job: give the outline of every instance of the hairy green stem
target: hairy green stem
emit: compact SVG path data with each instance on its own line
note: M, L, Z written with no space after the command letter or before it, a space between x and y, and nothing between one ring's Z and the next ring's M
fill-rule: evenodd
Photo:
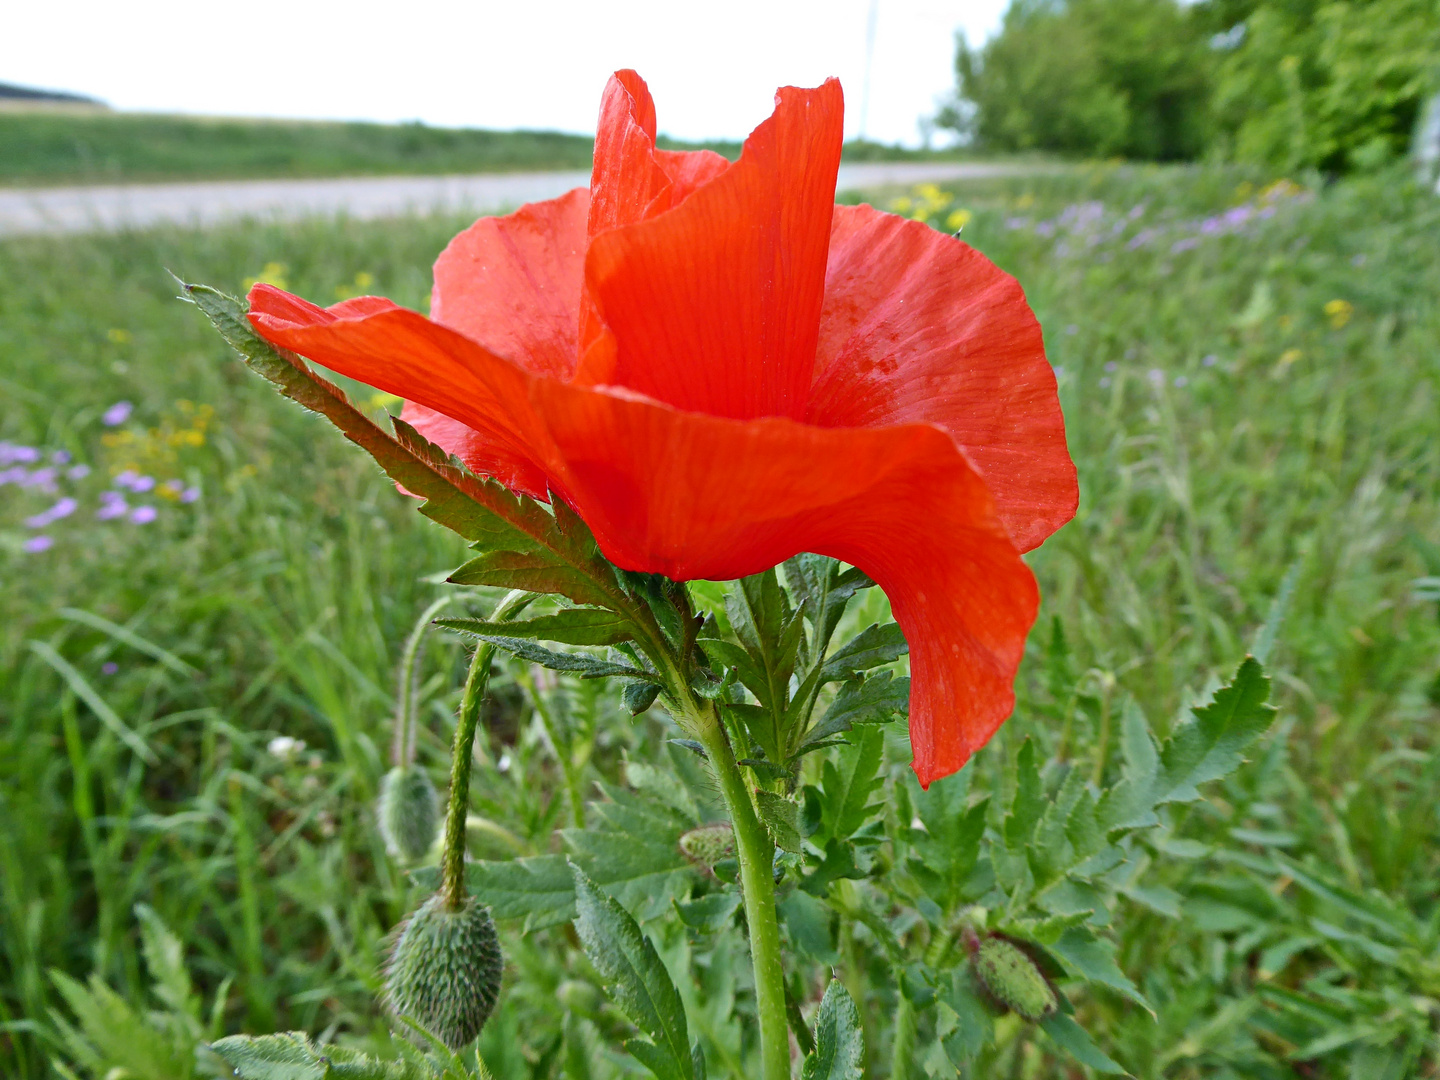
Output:
M713 702L697 702L687 689L682 700L688 726L706 751L732 821L753 963L761 1046L761 1080L790 1080L790 1046L785 999L785 984L773 878L774 844L756 814L747 785Z
M474 654L465 682L453 746L450 787L443 845L441 890L450 911L460 911L467 898L464 868L466 845L466 825L475 734L487 687L495 646L482 642ZM526 605L533 595L517 590L509 593L490 616L492 621L507 619Z
M402 654L397 699L397 708L391 752L391 766L404 767L413 764L416 750L416 724L414 713L416 662L424 636L436 614L451 602L452 597L446 595L429 605L418 618L407 640Z

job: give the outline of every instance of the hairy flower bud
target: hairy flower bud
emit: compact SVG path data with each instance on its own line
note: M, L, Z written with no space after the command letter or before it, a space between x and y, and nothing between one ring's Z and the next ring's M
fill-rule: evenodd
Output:
M471 896L457 912L449 909L443 894L437 893L425 901L401 926L386 970L386 1004L392 1013L419 1023L457 1052L475 1039L495 1007L503 974L503 960L490 911Z
M728 822L718 822L700 826L686 832L678 839L681 850L692 862L711 869L719 862L734 855L735 845L733 828Z
M424 857L433 844L439 822L440 809L438 795L427 772L415 765L392 768L383 779L377 809L379 827L387 848L393 856L412 862Z
M973 947L972 962L975 971L984 987L996 1001L1028 1020L1037 1021L1051 1013L1057 1006L1055 991L1030 957L1012 942L998 937L981 938Z

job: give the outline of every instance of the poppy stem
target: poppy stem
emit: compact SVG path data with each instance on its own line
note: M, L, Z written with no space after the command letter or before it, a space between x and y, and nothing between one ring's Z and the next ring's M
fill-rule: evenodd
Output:
M687 692L683 703L692 729L708 755L732 821L753 964L761 1047L761 1080L790 1080L790 1047L785 1000L785 984L774 888L774 844L756 813L745 780L712 701L698 702Z
M451 777L441 861L442 876L440 890L450 911L463 909L468 896L465 880L466 827L475 735L486 692L495 646L483 641L475 652L465 681L453 746ZM529 603L534 595L516 589L508 594L491 614L491 621L507 620Z

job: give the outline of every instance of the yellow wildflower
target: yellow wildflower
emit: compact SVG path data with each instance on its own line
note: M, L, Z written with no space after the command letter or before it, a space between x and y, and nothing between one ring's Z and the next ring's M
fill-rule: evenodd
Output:
M1343 299L1338 298L1328 301L1324 306L1325 313L1329 318L1331 327L1335 330L1342 329L1350 320L1354 312L1354 305Z

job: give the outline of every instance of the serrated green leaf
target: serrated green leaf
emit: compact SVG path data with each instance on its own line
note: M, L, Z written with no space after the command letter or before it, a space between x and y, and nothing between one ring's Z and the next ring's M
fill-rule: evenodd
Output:
M520 658L553 670L571 673L583 679L618 677L659 684L659 678L653 673L628 665L604 660L582 653L563 653L548 649L529 641L504 634L482 633L461 629L462 632L494 645Z
M589 959L606 983L606 990L616 1004L650 1041L631 1040L626 1049L660 1080L695 1080L687 1022L682 999L653 945L626 910L585 875L579 867L573 867L577 912L574 926Z
M884 783L878 776L883 750L883 734L876 728L860 728L853 744L840 752L835 759L825 760L822 770L821 798L823 831L827 837L842 839L850 837L864 824L870 812L870 798Z
M522 921L522 929L524 933L570 921L574 916L573 876L564 857L559 855L540 855L502 861L483 860L467 862L465 868L467 891L489 907L495 919ZM430 889L438 888L440 880L439 867L427 867L412 872L411 877L417 884Z
M1032 838L1035 828L1047 807L1037 759L1037 753L1034 740L1027 738L1018 752L1015 768L1015 792L1004 825L1004 834L1007 845L1014 851L1022 851Z
M1100 1050L1088 1033L1075 1022L1072 1017L1058 1010L1040 1021L1040 1026L1055 1043L1059 1047L1081 1064L1107 1075L1129 1075L1125 1069Z
M669 806L637 794L603 784L599 786L608 799L588 804L594 825L585 829L567 829L560 832L575 865L646 922L667 912L673 898L683 895L694 878L694 869L679 846L680 836L693 825L693 820Z
M1120 993L1154 1015L1153 1009L1138 988L1120 969L1115 960L1115 947L1111 942L1101 939L1085 926L1073 926L1046 948L1055 956L1076 976L1108 987Z
M514 638L536 639L583 646L607 646L633 639L636 631L626 618L608 610L592 608L575 608L526 620L498 622L469 618L444 618L435 620L434 625L473 636L502 634Z
M1206 707L1194 709L1189 720L1177 726L1154 759L1139 736L1128 733L1136 725L1127 720L1125 739L1127 762L1125 777L1105 794L1096 813L1099 822L1108 832L1151 827L1159 823L1154 808L1170 803L1199 800L1198 785L1226 776L1242 764L1244 751L1269 727L1277 710L1267 704L1270 682L1254 657L1245 658L1231 683L1219 689Z
M392 420L392 436L350 404L344 393L295 356L275 349L255 332L240 301L206 286L182 283L184 298L195 304L250 367L298 404L327 418L349 439L366 450L396 483L426 500L420 512L495 555L483 583L534 592L559 593L579 603L626 610L632 605L618 585L613 566L603 559L587 526L558 498L549 511L537 501L516 495L494 480L477 477L398 418Z
M326 1080L329 1069L328 1063L313 1047L307 1034L300 1032L292 1032L255 1036L239 1035L222 1038L209 1047L230 1066L241 1080Z
M874 581L857 568L842 571L836 559L803 552L784 563L787 582L799 599L805 617L812 625L812 635L807 666L813 665L813 658L823 655L849 601L858 590L874 586Z
M760 789L755 792L756 806L763 824L778 848L796 855L802 851L802 840L798 827L798 805L793 801L775 793Z
M863 1032L858 1011L852 998L838 979L832 979L822 999L815 1021L815 1051L806 1058L802 1067L802 1080L861 1080L864 1052Z
M839 681L853 675L896 660L908 652L908 646L898 623L872 624L826 659L821 676L823 682Z
M844 682L824 715L807 733L801 745L801 753L806 752L835 735L849 730L856 724L886 722L896 715L907 715L910 690L910 678L896 678L886 670L864 679L852 679Z
M988 796L973 806L967 805L972 771L963 771L937 781L915 795L915 809L925 828L912 834L912 845L918 857L911 860L910 868L928 894L942 909L947 910L962 900L962 888L976 866L985 829L989 802Z
M976 991L968 965L960 965L953 970L949 982L940 986L939 1000L952 1011L956 1021L954 1029L943 1037L943 1047L949 1060L957 1069L964 1070L979 1053L994 1040L993 1018L990 1010Z

